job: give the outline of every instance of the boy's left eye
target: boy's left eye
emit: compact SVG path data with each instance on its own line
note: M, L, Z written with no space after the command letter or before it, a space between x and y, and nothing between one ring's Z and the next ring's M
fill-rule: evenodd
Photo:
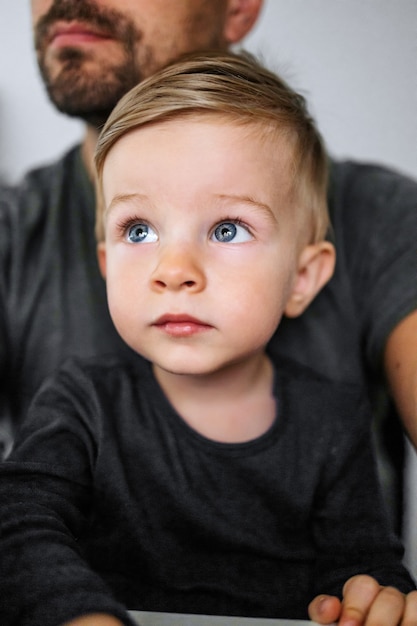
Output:
M212 239L222 243L240 243L248 241L252 239L252 237L250 233L246 227L236 222L231 222L225 221L217 225L214 230L212 235Z

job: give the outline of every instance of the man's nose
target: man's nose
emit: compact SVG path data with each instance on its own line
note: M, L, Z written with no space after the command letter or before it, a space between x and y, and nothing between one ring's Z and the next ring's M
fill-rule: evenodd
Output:
M206 282L205 273L202 266L201 256L195 246L191 249L188 245L180 246L179 245L165 250L161 253L156 267L151 277L152 288L157 291L171 290L176 291L184 289L191 292L198 292L205 288Z

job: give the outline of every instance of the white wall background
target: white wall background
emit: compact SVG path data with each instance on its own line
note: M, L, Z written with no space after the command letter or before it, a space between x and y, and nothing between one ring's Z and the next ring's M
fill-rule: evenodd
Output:
M311 109L334 155L380 161L417 177L417 0L267 0L264 12L256 29L247 40L248 46L256 52L261 52L270 66L284 74L291 84L302 91L309 98Z
M263 12L256 28L246 41L246 48L263 55L270 68L281 72L293 86L302 90L311 102L311 108L332 152L337 156L346 156L383 162L417 177L417 0L266 0ZM39 78L32 48L29 0L0 0L1 43L0 48L0 177L15 181L30 165L53 158L82 135L81 123L56 113L48 101Z
M253 52L261 54L271 69L278 71L294 86L308 96L312 111L332 153L336 156L378 161L396 168L417 178L417 0L267 0L257 27L246 41L246 47ZM82 125L55 112L45 96L38 74L32 49L29 0L0 0L1 39L0 44L0 178L14 182L31 166L54 158L81 137ZM417 576L417 487L415 482L410 485L409 541L408 560ZM414 454L411 463L417 476L417 460Z

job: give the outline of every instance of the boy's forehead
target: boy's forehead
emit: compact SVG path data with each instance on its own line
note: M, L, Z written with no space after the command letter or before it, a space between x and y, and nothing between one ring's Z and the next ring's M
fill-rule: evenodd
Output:
M105 205L108 209L118 197L128 196L147 197L152 202L179 205L183 204L185 208L215 198L224 198L225 206L235 198L247 198L256 204L268 207L276 216L284 211L290 213L293 200L292 147L286 136L267 124L262 124L221 115L194 114L146 124L131 130L120 138L109 151L103 167L103 188Z
M207 128L221 128L221 133L210 133L213 142L218 144L217 150L239 148L239 144L245 145L258 144L263 147L262 153L248 153L249 158L265 157L272 162L278 155L281 166L287 165L291 168L294 160L295 148L293 135L288 128L280 126L278 122L268 119L256 118L249 115L239 115L234 113L206 111L204 110L181 113L142 124L133 125L117 138L106 154L106 160L115 148L122 153L136 142L141 143L146 135L153 151L161 151L166 149L166 144L153 141L153 137L169 135L173 129L177 136L176 143L181 143L181 135L185 136L192 128L196 135L204 135ZM235 141L231 143L222 141L224 135L233 135ZM195 141L194 148L196 154L205 148ZM175 144L171 148L175 152Z
M107 161L127 161L127 165L134 165L135 160L143 163L146 152L146 161L161 159L161 163L168 163L174 168L181 165L181 158L199 161L211 166L218 160L231 155L241 164L248 162L253 166L263 161L265 166L272 166L278 169L291 170L294 154L294 147L286 132L282 131L275 125L268 121L251 120L250 118L208 112L187 114L158 120L131 128L115 141L106 155L105 166Z

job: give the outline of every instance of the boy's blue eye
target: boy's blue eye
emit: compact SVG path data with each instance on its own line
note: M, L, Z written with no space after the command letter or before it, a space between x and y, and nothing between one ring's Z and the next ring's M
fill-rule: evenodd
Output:
M222 222L215 227L213 234L213 238L219 242L224 243L240 243L248 241L252 238L248 230L243 226L237 223L233 222Z
M138 243L147 242L145 243L155 242L157 239L157 235L155 231L148 224L144 223L136 223L128 228L127 233L127 240L132 243Z

